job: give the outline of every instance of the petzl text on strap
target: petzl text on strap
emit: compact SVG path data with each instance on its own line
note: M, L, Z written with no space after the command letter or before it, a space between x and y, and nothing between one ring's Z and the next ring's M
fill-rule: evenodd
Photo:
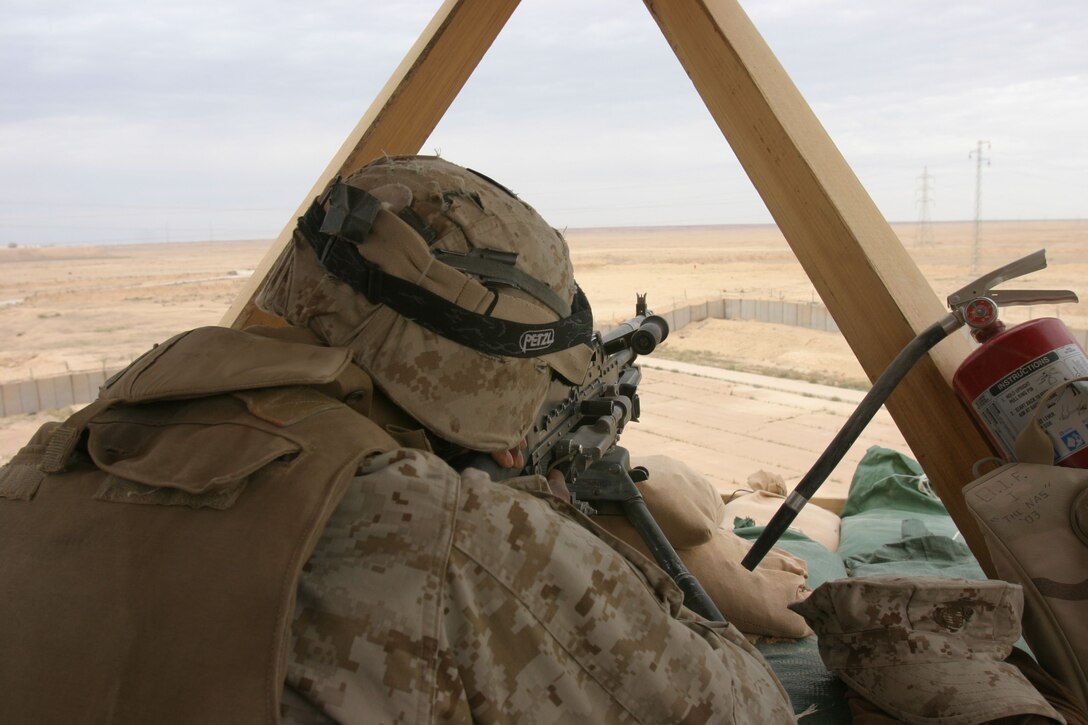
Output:
M365 240L381 207L380 202L364 190L337 182L299 220L299 229L310 243L323 267L332 275L365 296L373 303L386 305L405 317L445 338L486 354L513 357L537 357L589 343L592 335L592 313L583 292L577 287L570 314L555 322L530 324L501 319L467 310L420 286L385 272L359 254L356 244Z

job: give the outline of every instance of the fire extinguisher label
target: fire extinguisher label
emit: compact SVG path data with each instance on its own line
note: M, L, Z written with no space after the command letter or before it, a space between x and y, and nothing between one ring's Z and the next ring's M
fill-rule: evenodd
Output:
M1036 358L1010 373L993 384L973 401L973 406L1011 461L1016 439L1035 413L1039 401L1046 392L1061 382L1088 375L1088 359L1075 343L1058 348ZM1065 459L1088 446L1088 385L1079 381L1052 397L1039 417L1040 423L1055 445L1055 463Z
M989 392L995 399L1011 387L1027 378L1033 373L1037 372L1059 361L1058 351L1052 351L1024 365L998 381L989 388Z

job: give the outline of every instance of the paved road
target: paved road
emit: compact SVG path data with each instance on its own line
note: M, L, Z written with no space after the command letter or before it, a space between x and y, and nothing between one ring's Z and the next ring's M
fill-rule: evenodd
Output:
M862 392L653 358L642 358L643 378L640 388L642 419L625 430L622 440L636 460L639 453L661 453L681 458L706 475L725 494L744 487L749 475L762 469L782 476L790 488L805 474L861 400ZM856 465L869 446L879 445L910 454L910 450L883 407L821 488L818 497L844 498Z

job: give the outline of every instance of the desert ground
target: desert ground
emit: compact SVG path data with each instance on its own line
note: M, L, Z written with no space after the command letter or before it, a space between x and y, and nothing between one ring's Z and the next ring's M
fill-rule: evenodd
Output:
M687 367L687 372L672 372L647 365L643 409L672 409L671 417L646 414L649 425L631 436L644 448L687 456L725 489L742 483L759 468L791 478L803 473L850 410L868 380L839 334L750 322L707 320L675 332L654 355L654 366L670 360L759 377L722 380ZM13 247L0 250L0 383L57 375L70 371L118 367L159 341L190 327L218 323L270 245L266 240L79 247ZM818 301L810 282L778 230L773 225L628 229L567 230L576 272L601 325L633 315L635 292L648 292L650 305L658 311L724 296L794 301ZM1043 247L1048 250L1049 268L1006 286L1010 288L1066 288L1078 291L1088 269L1088 221L983 222L979 270L986 271ZM940 298L971 280L974 231L972 223L936 223L923 244L914 224L895 225L896 231ZM37 415L0 418L0 461L9 459L39 422L63 416L66 411L46 411ZM714 449L713 438L724 434L723 420L741 421L746 440L771 444L764 455L726 455ZM1058 315L1073 328L1088 328L1088 304L1010 309L1007 320ZM909 451L883 411L855 449L877 442ZM815 411L825 413L821 423L809 425L815 442L800 446L789 443L799 435L771 422L803 419ZM779 378L818 384L818 396L772 382ZM701 453L690 450L690 441L699 434L710 436ZM766 396L775 391L792 396L786 407ZM675 403L682 389L690 389L692 403ZM848 467L833 477L841 486L849 480Z

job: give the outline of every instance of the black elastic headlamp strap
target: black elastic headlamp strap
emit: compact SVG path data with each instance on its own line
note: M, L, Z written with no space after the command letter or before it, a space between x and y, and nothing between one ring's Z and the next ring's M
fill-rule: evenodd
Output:
M381 207L380 202L364 190L342 183L335 183L299 220L299 229L310 243L326 271L365 296L372 303L386 305L401 315L445 338L486 354L511 357L535 357L565 350L580 344L589 344L592 334L592 313L584 293L577 287L569 315L551 323L529 324L499 319L467 310L420 286L384 272L377 266L360 255L355 245L364 241Z

